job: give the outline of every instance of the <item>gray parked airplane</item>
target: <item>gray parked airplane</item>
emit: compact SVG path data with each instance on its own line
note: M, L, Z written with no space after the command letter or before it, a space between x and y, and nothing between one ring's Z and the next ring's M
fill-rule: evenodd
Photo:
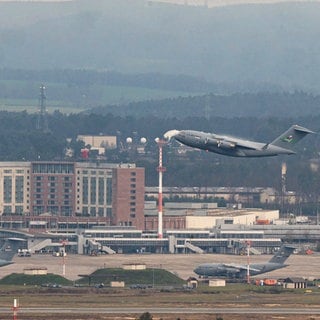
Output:
M10 238L0 242L1 246L0 247L0 267L2 267L13 263L12 261L13 257L17 252L20 245L21 245L21 241L25 241L26 240L14 238Z
M228 156L239 157L259 157L274 156L282 154L290 155L296 153L290 148L292 146L308 134L314 133L313 131L297 125L293 125L285 132L273 141L269 143L264 143L252 141L230 136L191 130L172 130L168 131L164 134L164 138L168 140L173 138L183 144L192 147Z
M296 248L288 245L284 245L274 255L269 262L256 264L244 265L229 263L208 263L199 265L194 271L197 275L204 278L211 277L241 278L239 279L245 278L249 269L250 276L256 275L268 272L282 268L288 266L284 263L290 255Z

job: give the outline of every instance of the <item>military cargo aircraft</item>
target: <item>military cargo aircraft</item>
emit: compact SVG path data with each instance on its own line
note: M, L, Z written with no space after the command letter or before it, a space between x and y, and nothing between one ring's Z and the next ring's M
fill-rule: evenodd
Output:
M235 278L244 279L247 275L248 269L250 276L261 274L282 268L288 266L284 263L287 259L293 252L296 248L292 246L284 245L274 255L269 262L263 263L246 265L230 263L207 263L199 265L194 271L198 276L206 278L211 277L218 277Z
M297 125L293 125L286 131L270 143L264 143L242 139L238 137L233 137L231 136L192 130L169 130L164 134L164 138L168 140L173 138L179 142L190 147L212 152L228 156L239 157L260 157L275 156L283 154L288 155L295 154L291 147L307 135L315 132Z

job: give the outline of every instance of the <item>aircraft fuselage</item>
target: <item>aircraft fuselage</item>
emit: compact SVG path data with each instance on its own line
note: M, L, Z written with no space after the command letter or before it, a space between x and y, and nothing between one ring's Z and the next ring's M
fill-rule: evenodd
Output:
M247 266L243 265L239 266L226 265L222 263L219 264L215 263L206 263L208 264L203 264L197 267L194 271L198 276L203 277L215 277L238 278L245 278L247 271ZM252 276L264 273L283 268L287 266L286 264L272 263L268 262L264 264L250 264L250 276Z
M239 138L214 134L191 130L182 130L174 136L174 140L175 139L185 145L195 148L207 151L229 156L238 157L258 157L275 156L281 154L294 154L294 151L276 146L258 142L240 139Z

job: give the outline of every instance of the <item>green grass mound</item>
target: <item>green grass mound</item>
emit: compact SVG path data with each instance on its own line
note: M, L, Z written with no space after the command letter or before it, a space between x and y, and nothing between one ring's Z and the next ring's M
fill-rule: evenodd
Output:
M65 278L58 275L53 274L41 275L29 275L13 273L13 274L6 276L0 280L0 285L46 285L50 284L65 285L72 285L73 283L72 281L68 280Z
M124 281L126 286L135 285L139 284L140 285L168 286L181 286L186 283L184 280L173 274L165 270L161 269L132 270L125 270L118 268L105 268L97 270L90 275L81 279L76 282L79 284L92 284L90 285L101 283L108 284L112 281Z

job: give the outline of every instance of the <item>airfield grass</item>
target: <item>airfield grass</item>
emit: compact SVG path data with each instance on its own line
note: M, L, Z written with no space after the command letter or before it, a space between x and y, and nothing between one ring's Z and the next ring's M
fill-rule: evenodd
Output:
M104 268L98 270L91 274L91 286L88 285L88 278L84 277L75 283L60 276L52 274L44 275L34 275L12 274L0 280L0 307L10 308L15 298L19 300L23 320L35 319L43 319L43 315L36 314L23 314L23 307L48 307L52 308L67 307L90 307L94 308L103 307L143 307L147 310L152 307L179 307L183 308L202 307L228 307L232 308L239 307L270 307L270 315L201 315L201 320L209 320L278 319L276 315L272 316L272 308L276 306L284 306L288 308L320 307L320 291L316 286L305 289L284 289L280 287L260 287L252 284L238 283L229 283L224 287L209 287L204 283L200 283L197 289L186 289L183 285L185 281L162 269L148 269L144 272L119 269ZM67 315L45 314L46 320L76 319L80 320L85 319L105 320L118 319L140 319L131 315L124 316L114 315L96 315L80 314ZM155 315L152 320L173 320L182 319L187 320L200 319L198 315ZM126 284L126 288L112 288L107 285L109 280L123 280ZM281 319L320 319L316 317L291 315L287 317L281 315ZM130 284L150 284L154 279L154 286L138 287L130 288ZM43 286L44 283L51 283L62 284L60 288ZM102 289L93 285L102 281L106 284ZM11 319L9 315L2 315L2 320Z
M239 314L224 315L216 314L188 314L178 315L166 314L153 316L152 320L200 320L233 320L256 319L263 320L270 319L295 320L300 319L313 320L320 319L320 317L303 315L272 315L272 308L284 306L288 308L319 307L319 292L305 294L302 290L295 291L291 290L278 293L270 293L267 288L257 293L251 285L243 284L239 285L232 284L224 288L212 288L204 290L204 288L189 291L173 290L150 289L134 290L127 288L116 289L112 288L78 287L46 288L35 286L28 286L0 285L0 306L9 308L12 304L14 298L18 298L20 307L19 319L29 320L44 319L48 320L75 319L79 320L90 319L98 320L139 319L139 316L129 315L91 314L36 314L23 314L23 307L44 307L57 308L70 307L74 308L87 307L97 308L116 307L143 307L146 311L150 308L159 307L178 307L182 308L203 307L228 307L233 308L250 307L255 308L264 307L270 307L270 313L266 315L256 314L245 315ZM1 320L12 319L10 314L2 315Z
M309 290L303 289L285 289L280 286L275 287L261 286L250 284L236 283L228 284L224 287L210 287L202 282L197 289L185 289L185 281L166 271L161 269L138 271L133 271L118 269L107 268L98 270L91 274L92 279L90 287L86 276L75 283L58 275L51 274L45 275L34 275L12 274L0 280L0 306L6 306L11 304L14 298L19 297L20 304L31 306L68 306L72 303L74 307L86 306L95 307L137 307L141 306L178 307L188 306L205 307L213 305L217 307L238 305L243 306L251 305L258 306L279 305L283 304L294 307L303 305L320 306L320 291L316 286ZM126 288L112 288L108 286L109 282L114 280L126 282ZM59 288L47 286L50 282L61 285ZM94 284L105 282L105 287L99 288ZM138 286L132 284L148 284L148 286Z

